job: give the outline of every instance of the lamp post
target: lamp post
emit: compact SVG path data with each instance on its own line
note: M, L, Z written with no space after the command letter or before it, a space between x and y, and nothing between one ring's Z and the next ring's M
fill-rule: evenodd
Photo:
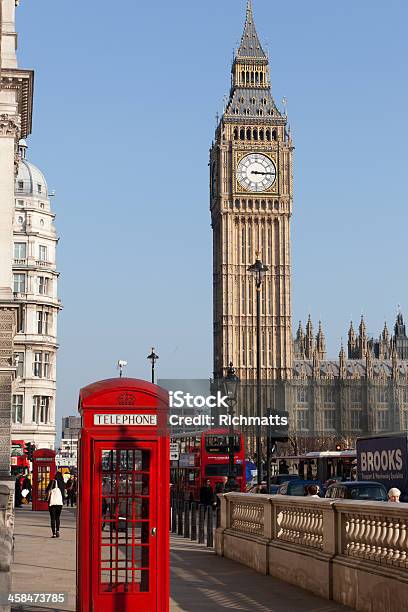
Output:
M159 357L155 352L153 347L152 346L152 351L150 355L146 357L148 358L147 359L151 361L151 381L153 385L155 382L155 364Z
M257 425L256 445L257 461L257 475L258 485L260 485L262 478L262 468L260 422L262 414L261 397L261 327L260 323L261 315L261 288L264 275L269 269L266 265L262 263L259 252L256 252L256 262L250 266L249 265L248 271L253 274L256 286L256 379L257 383L256 390L256 400L257 416L259 421Z
M226 375L222 381L224 394L228 397L228 407L229 405L228 413L230 417L228 450L229 456L228 482L230 484L235 481L235 472L234 451L235 443L234 428L232 418L234 415L234 407L237 401L237 395L239 382L239 378L236 374L232 361L226 369Z

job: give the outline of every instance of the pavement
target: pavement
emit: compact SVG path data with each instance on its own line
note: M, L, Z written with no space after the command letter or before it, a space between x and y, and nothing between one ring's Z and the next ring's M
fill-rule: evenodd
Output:
M178 536L171 536L171 612L211 612L235 610L249 612L350 612L351 609L315 596L303 590L271 577L262 575L240 564L217 556L213 550ZM18 605L11 608L12 612L48 612L52 611L75 612L76 564L75 537L76 533L76 509L64 508L62 512L60 538L52 540L48 512L31 512L31 506L16 510L15 533L15 552L12 576L13 592L37 592L66 593L68 597L64 604Z

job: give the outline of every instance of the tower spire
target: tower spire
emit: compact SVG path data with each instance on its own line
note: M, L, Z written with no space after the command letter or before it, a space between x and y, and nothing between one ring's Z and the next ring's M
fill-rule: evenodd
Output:
M237 53L237 57L242 58L258 58L265 59L267 56L262 47L257 33L254 21L252 0L247 0L246 18L243 35L242 36L240 46Z

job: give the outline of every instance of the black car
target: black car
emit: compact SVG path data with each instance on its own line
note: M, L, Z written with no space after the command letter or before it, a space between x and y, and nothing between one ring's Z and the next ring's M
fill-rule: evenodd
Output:
M335 483L329 486L324 497L334 499L352 499L362 501L387 501L387 490L382 483L366 481L347 481Z
M324 496L324 491L322 483L320 481L312 480L302 480L298 478L297 480L292 480L285 482L280 485L277 493L281 495L288 495L303 496L307 495L307 487L311 485L317 486L319 490L319 498Z

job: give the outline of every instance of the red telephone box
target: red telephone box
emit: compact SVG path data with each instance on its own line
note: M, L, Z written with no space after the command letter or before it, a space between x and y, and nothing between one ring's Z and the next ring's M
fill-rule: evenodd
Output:
M53 478L56 472L55 451L50 449L36 449L33 454L33 469L32 492L32 510L37 511L48 510L47 494L46 490L51 478Z
M168 411L168 395L160 388L148 382L126 378L115 378L94 383L80 390L79 409L82 419L79 447L79 484L77 530L77 612L112 612L120 610L139 610L143 612L167 612L169 608L169 440L167 427Z

